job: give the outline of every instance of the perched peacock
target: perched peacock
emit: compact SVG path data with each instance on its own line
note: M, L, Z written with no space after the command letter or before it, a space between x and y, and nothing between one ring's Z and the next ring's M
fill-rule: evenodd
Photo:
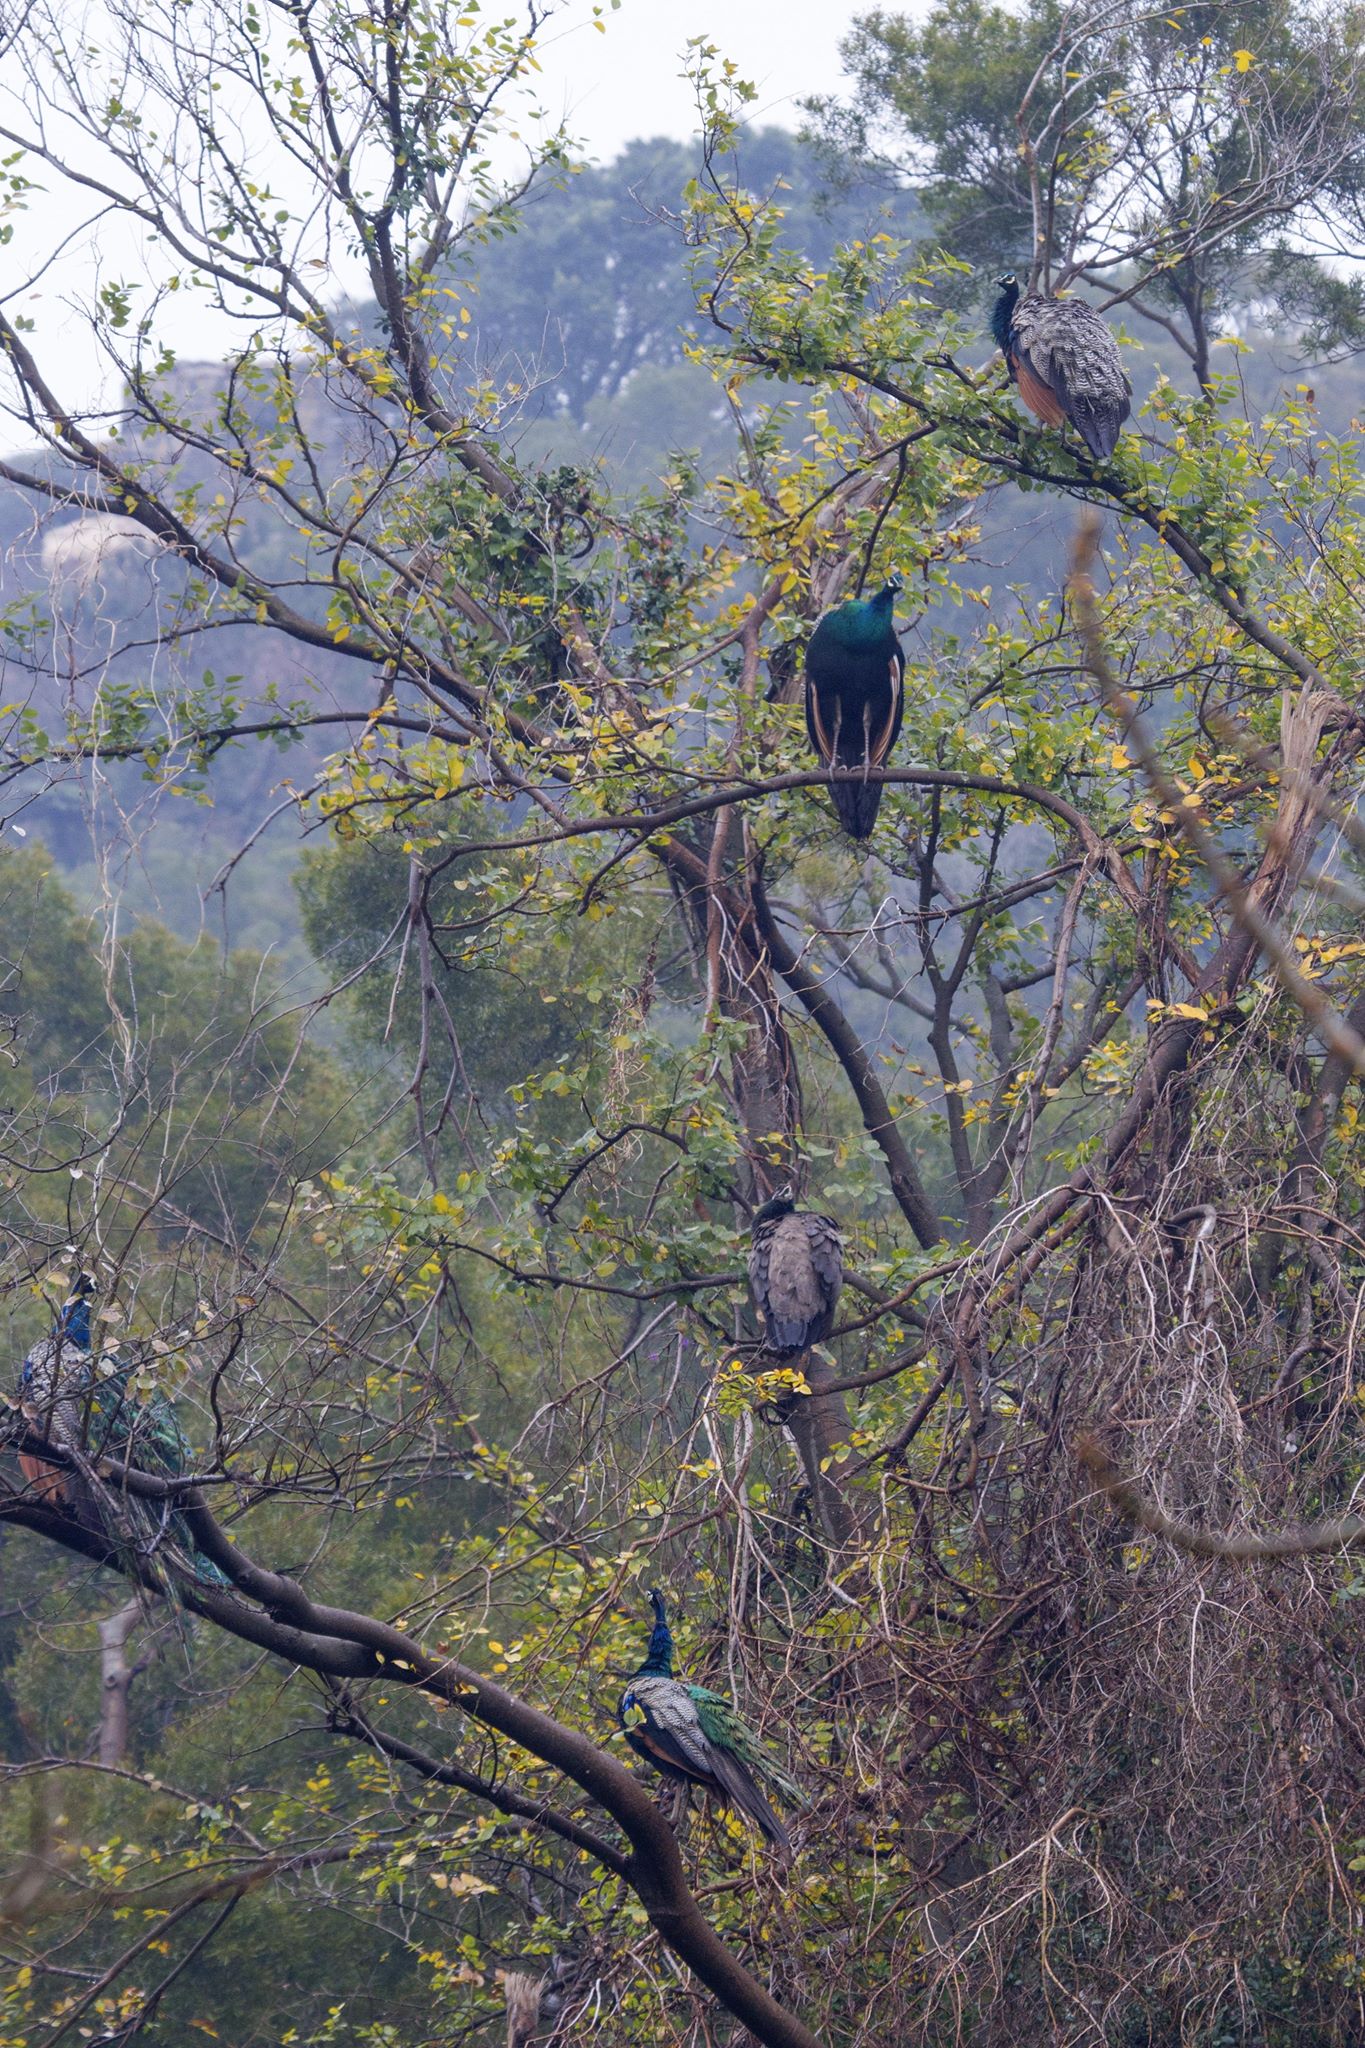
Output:
M79 1456L86 1439L85 1418L93 1376L89 1299L95 1283L81 1273L58 1313L53 1335L34 1344L22 1362L18 1390L23 1417L50 1443ZM101 1524L91 1488L78 1466L52 1464L30 1451L20 1451L20 1467L38 1498L67 1507L86 1527L97 1530Z
M1120 431L1131 410L1131 390L1114 337L1095 308L1080 300L1051 298L1031 290L1021 295L1017 278L1009 272L996 280L1000 293L992 315L992 333L1004 356L1009 374L1028 408L1054 429L1069 421L1080 433L1096 462L1111 458Z
M805 704L808 736L821 761L833 771L830 787L832 804L845 830L857 841L871 836L881 801L882 782L869 779L868 771L886 763L902 724L904 657L894 629L894 602L902 583L894 575L872 598L849 600L826 613L815 626L805 653Z
M91 1348L90 1301L96 1283L81 1273L59 1312L54 1334L33 1346L22 1364L19 1387L21 1406L30 1425L50 1443L71 1454L76 1463L57 1467L31 1452L20 1453L21 1468L39 1495L68 1507L86 1527L103 1527L98 1495L109 1490L96 1484L96 1459L106 1466L99 1478L117 1485L117 1468L125 1464L160 1477L181 1477L193 1457L171 1403L158 1391L137 1400L130 1387L136 1360L99 1371ZM167 1538L203 1585L227 1586L230 1582L197 1548L181 1513L172 1505L153 1502L124 1490L118 1501L131 1512L138 1550L148 1556Z
M801 1808L806 1802L799 1788L766 1752L730 1702L708 1689L679 1680L673 1671L674 1649L663 1595L655 1589L649 1593L654 1619L646 1657L622 1695L617 1709L620 1725L634 1751L671 1780L701 1786L754 1823L784 1858L791 1854L791 1839L762 1788L767 1787L788 1805Z

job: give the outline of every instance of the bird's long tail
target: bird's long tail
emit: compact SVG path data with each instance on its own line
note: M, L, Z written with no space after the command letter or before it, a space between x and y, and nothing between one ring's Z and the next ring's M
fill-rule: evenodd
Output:
M834 810L845 831L856 840L864 840L872 836L882 797L882 783L865 779L863 773L839 775L837 769L830 782L830 795Z
M742 1761L728 1752L718 1751L713 1760L713 1769L728 1802L753 1822L784 1859L789 1859L792 1853L791 1839L785 1827L749 1770Z
M830 787L832 805L843 828L854 840L865 840L872 835L881 802L882 788L880 781L872 781L868 773L873 755L869 710L865 707L861 733L856 736L836 717L829 762L833 771Z

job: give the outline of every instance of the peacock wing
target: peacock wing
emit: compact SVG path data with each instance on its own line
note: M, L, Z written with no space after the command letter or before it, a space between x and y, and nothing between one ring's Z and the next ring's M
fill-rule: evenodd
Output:
M1065 416L1079 429L1096 459L1107 459L1112 453L1124 420L1131 412L1131 389L1114 336L1095 309L1081 300L1052 301L1026 301L1016 314L1015 326L1020 354L1051 392Z
M872 766L882 766L889 757L899 737L903 716L903 691L904 657L899 645L893 642L893 648L888 660L890 701L887 716L880 733L874 738L870 757Z
M90 1355L78 1346L58 1337L48 1337L33 1346L25 1357L20 1375L20 1392L23 1399L40 1410L58 1401L77 1399L86 1389L90 1376Z
M710 1746L702 1730L689 1687L677 1680L650 1675L635 1678L622 1696L617 1716L634 1747L664 1769L706 1785L712 1782Z
M831 1316L839 1298L844 1280L843 1235L836 1221L827 1215L812 1212L806 1219L812 1264L822 1290L826 1307Z
M1016 305L1011 328L1011 365L1019 390L1026 403L1046 424L1060 429L1068 416L1068 392L1064 365L1058 360L1070 306L1030 292Z
M752 1237L747 1263L748 1277L753 1298L760 1311L764 1313L768 1295L768 1273L771 1229L769 1225L765 1223L756 1226Z
M805 717L809 741L818 758L827 765L833 762L835 755L836 739L827 726L821 706L819 690L808 652L804 684Z

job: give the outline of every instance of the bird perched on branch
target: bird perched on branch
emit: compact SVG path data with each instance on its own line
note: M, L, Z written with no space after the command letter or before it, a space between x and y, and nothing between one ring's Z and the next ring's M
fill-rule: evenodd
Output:
M894 602L902 583L894 574L872 598L849 600L820 618L807 646L805 661L805 708L809 740L823 764L834 772L829 794L843 828L857 841L869 838L881 803L882 784L868 779L868 771L885 764L898 737L902 723L904 658L894 630Z
M619 1700L618 1719L632 1749L667 1777L683 1784L701 1786L754 1824L785 1859L791 1852L791 1839L765 1793L769 1790L789 1806L805 1806L804 1794L766 1751L729 1701L708 1689L677 1679L673 1671L674 1647L662 1594L654 1589L649 1593L654 1619L646 1657Z
M842 1234L829 1216L795 1209L794 1190L789 1184L762 1205L753 1218L748 1270L754 1302L763 1320L767 1349L779 1358L797 1356L829 1335L843 1283Z
M95 1284L86 1274L79 1274L58 1313L53 1334L34 1345L22 1362L18 1388L22 1413L35 1430L51 1443L73 1453L85 1444L85 1412L92 1378L90 1300ZM39 1499L71 1509L83 1523L98 1527L98 1516L78 1469L55 1465L28 1451L19 1452L20 1467Z
M1009 272L996 280L1000 293L992 317L992 332L1025 405L1049 426L1060 428L1068 421L1078 430L1096 461L1106 461L1112 456L1120 431L1131 410L1131 390L1114 336L1094 308L1079 299L1056 300L1031 290L1021 295L1017 278Z
M101 1515L95 1460L111 1460L162 1477L178 1477L188 1469L192 1455L171 1403L158 1390L138 1400L130 1386L136 1360L98 1371L92 1350L90 1303L96 1282L80 1273L59 1313L55 1333L30 1349L21 1368L19 1392L24 1415L46 1441L68 1453L74 1462L58 1467L30 1452L20 1452L20 1467L41 1497L69 1508L85 1526L99 1532L124 1509L131 1516L138 1550L148 1555L166 1535L184 1553L196 1578L202 1583L226 1587L230 1582L197 1548L181 1513L172 1503L163 1504L126 1493L106 1495L111 1517Z

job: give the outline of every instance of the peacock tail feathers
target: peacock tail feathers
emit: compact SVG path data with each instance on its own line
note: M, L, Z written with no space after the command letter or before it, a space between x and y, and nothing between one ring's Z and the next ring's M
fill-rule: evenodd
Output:
M776 1791L786 1804L802 1810L809 1804L807 1797L727 1699L704 1687L690 1684L687 1689L696 1707L698 1721L709 1742L732 1753Z

